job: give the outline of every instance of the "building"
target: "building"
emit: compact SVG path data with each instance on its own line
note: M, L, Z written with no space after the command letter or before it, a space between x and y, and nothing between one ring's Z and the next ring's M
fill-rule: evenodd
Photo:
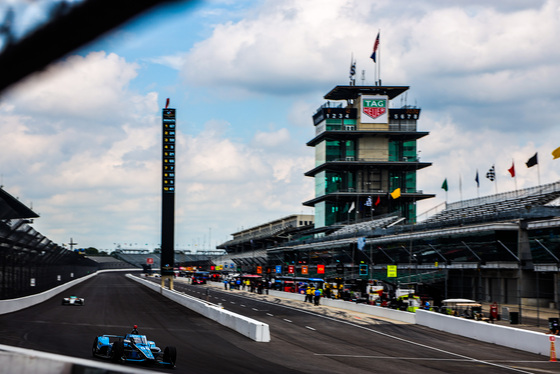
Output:
M520 313L523 306L559 307L560 303L560 182L446 204L444 209L420 222L416 220L416 201L435 196L421 192L416 184L416 172L432 164L418 160L417 141L429 133L416 129L421 109L403 105L394 109L390 102L408 90L408 86L336 86L325 97L329 102L319 108L313 117L316 135L307 145L315 148L316 166L304 175L315 178L315 198L303 204L315 208L314 227L286 227L280 221L261 225L234 234L234 239L222 245L228 252L230 268L247 272L265 269L269 278L294 277L320 278L338 285L354 285L363 293L368 283L381 282L394 290L398 288L412 289L440 303L442 299L455 297L518 305ZM334 104L338 100L345 103Z
M227 251L227 255L215 258L215 264L222 267L227 270L235 270L255 272L256 270L255 266L266 266L268 261L267 258L267 249L275 247L282 243L288 242L294 240L302 240L312 237L312 230L314 222L314 216L306 214L294 214L247 229L242 230L232 234L233 239L216 247Z
M409 224L416 221L416 201L434 196L417 189L416 171L431 165L427 162L421 162L418 157L417 140L430 133L418 131L417 126L421 109L406 105L395 105L395 99L408 90L407 86L350 86L337 86L324 96L328 102L321 106L313 116L316 136L306 144L315 148L315 167L304 175L315 178L315 198L302 204L315 208L315 228L326 228L336 224L362 221L397 211Z

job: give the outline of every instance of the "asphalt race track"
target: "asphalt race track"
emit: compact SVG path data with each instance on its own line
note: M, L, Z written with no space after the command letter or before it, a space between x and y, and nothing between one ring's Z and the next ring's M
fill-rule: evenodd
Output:
M176 289L221 303L225 308L270 324L271 343L258 343L201 316L126 278L123 273L103 273L41 304L21 311L0 316L0 343L15 346L94 360L91 356L91 347L94 337L101 334L125 334L137 323L140 331L161 348L170 345L176 346L178 354L176 369L153 368L162 372L206 374L219 373L257 373L278 374L303 373L440 373L560 373L560 362L552 362L546 357L475 341L412 325L396 324L372 318L359 320L354 316L340 315L340 318L318 314L308 308L300 310L273 298L267 301L241 296L239 292L213 289L206 293L207 286L175 284ZM85 306L61 306L61 299L69 294L85 298Z

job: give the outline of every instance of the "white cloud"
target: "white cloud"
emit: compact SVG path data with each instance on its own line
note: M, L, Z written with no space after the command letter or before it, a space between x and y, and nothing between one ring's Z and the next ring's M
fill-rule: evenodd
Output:
M549 152L559 146L556 125L559 114L560 53L555 42L560 31L560 0L520 0L504 2L453 0L381 0L376 2L327 0L261 0L242 4L214 0L196 11L209 21L192 32L208 34L193 45L182 43L183 28L170 35L169 48L140 52L132 58L105 51L70 57L5 93L0 104L0 163L8 191L32 200L43 217L35 222L45 235L62 242L79 231L83 241L133 242L139 236L149 243L159 243L159 97L169 92L152 92L144 87L164 87L176 94L173 105L184 106L178 138L177 200L178 244L213 228L214 236L224 242L228 233L302 210L301 202L314 197L313 179L302 175L313 166L313 151L304 144L314 136L311 117L322 102L322 96L334 86L347 83L351 53L358 60L357 84L362 84L361 71L365 70L365 85L374 83L374 66L369 57L375 35L381 29L381 74L385 85L411 85L402 102L423 107L419 128L431 134L419 141L422 159L434 165L418 172L418 187L427 193L437 193L437 198L418 204L427 208L445 200L441 185L445 177L449 179L449 201L477 196L473 174L479 169L482 195L494 193L494 186L483 176L492 164L497 165L499 191L514 190L514 180L506 174L513 158L516 164L518 188L536 185L537 168L526 169L523 163L537 151L542 184L558 180L558 161L552 161ZM147 77L152 63L172 68L164 81L160 75ZM143 47L143 40L133 29L120 31L137 42L126 46L131 49ZM173 69L180 68L183 81L179 82ZM457 186L461 175L462 194Z
M84 57L74 55L63 61L47 68L44 72L38 73L15 87L11 93L13 102L27 113L55 118L56 117L67 116L79 121L84 118L98 121L99 125L116 117L123 117L122 108L127 107L130 101L135 102L136 96L127 91L127 84L137 76L138 65L127 63L124 59L112 53L108 54L104 52L93 52Z
M0 128L6 136L0 137L0 161L8 165L6 183L8 191L17 191L34 201L35 208L43 216L34 223L38 230L61 244L73 237L86 245L101 242L110 249L113 243L139 241L153 244L159 242L160 188L160 124L157 93L139 94L129 90L129 84L136 76L137 66L114 54L95 52L84 57L74 56L50 68L46 74L31 78L11 92L0 108ZM260 131L247 141L228 138L230 124L222 120L209 120L197 136L179 131L177 137L177 215L178 228L177 242L184 246L188 238L218 224L223 228L215 234L226 240L225 234L236 230L231 221L233 215L236 222L257 222L261 215L271 219L301 210L301 203L311 191L311 180L302 183L305 157L285 151L294 144L287 129ZM188 132L188 123L182 118L184 127ZM308 188L300 188L306 182ZM255 207L261 212L255 215Z

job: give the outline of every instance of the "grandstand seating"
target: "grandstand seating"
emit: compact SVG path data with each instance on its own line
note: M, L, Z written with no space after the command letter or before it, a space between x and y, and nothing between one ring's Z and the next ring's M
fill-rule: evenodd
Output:
M250 264L266 265L268 261L267 260L267 252L264 248L260 250L250 251L242 252L244 253L228 254L224 255L213 258L212 261L217 265L225 265L229 264L234 263L238 265L252 265Z
M0 223L0 268L0 299L7 299L20 297L44 291L60 284L85 275L97 270L99 266L95 262L77 253L56 244L38 232L29 225L30 220L19 218L17 219L3 219Z
M560 197L560 182L556 182L551 184L519 190L512 192L503 193L485 197L456 202L447 205L446 209L426 219L423 223L449 222L472 218L481 219L512 211L516 211L524 209L529 211L531 208L545 205L551 203Z
M116 251L112 253L114 257L125 262L134 267L141 268L145 264L147 264L147 259L150 258L153 260L152 268L156 269L161 267L161 257L160 253L126 253L126 251ZM181 252L175 252L174 257L175 265L183 263L196 263L207 262L213 256L206 254L188 254Z
M367 230L373 230L377 228L382 228L387 226L397 221L400 217L397 215L391 215L382 218L371 220L361 222L349 225L346 225L330 234L329 236L337 236L349 234L353 234Z
M111 256L86 256L97 263L100 270L105 269L117 269L130 268L130 264L121 260L115 258Z

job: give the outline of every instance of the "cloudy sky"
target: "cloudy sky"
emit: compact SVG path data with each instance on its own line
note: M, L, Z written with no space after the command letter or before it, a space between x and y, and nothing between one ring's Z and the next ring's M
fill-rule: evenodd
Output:
M437 197L417 204L419 214L441 204L534 186L559 181L560 160L552 160L551 151L560 146L560 47L560 0L416 0L210 0L172 6L152 12L72 54L0 96L0 185L42 216L32 226L60 245L74 239L80 246L111 250L117 245L154 249L160 242L161 111L167 97L177 110L176 245L177 249L208 249L231 238L231 233L295 213L313 214L313 210L300 204L314 196L313 179L302 175L314 166L314 150L304 144L315 136L311 117L334 86L347 84L351 55L357 60L357 84L374 84L375 65L369 57L376 34L381 29L380 64L383 85L408 85L412 88L392 106L417 105L423 109L418 129L431 134L419 141L420 159L434 164L418 173L418 188ZM14 24L18 33L43 19L48 1L0 1L2 13L10 6L17 10ZM491 165L496 166L497 180L493 183L484 177ZM524 163L538 151L539 165L529 169ZM447 177L449 188L447 195L440 187ZM516 179L507 172L514 162ZM480 175L480 189L474 181L477 169Z

